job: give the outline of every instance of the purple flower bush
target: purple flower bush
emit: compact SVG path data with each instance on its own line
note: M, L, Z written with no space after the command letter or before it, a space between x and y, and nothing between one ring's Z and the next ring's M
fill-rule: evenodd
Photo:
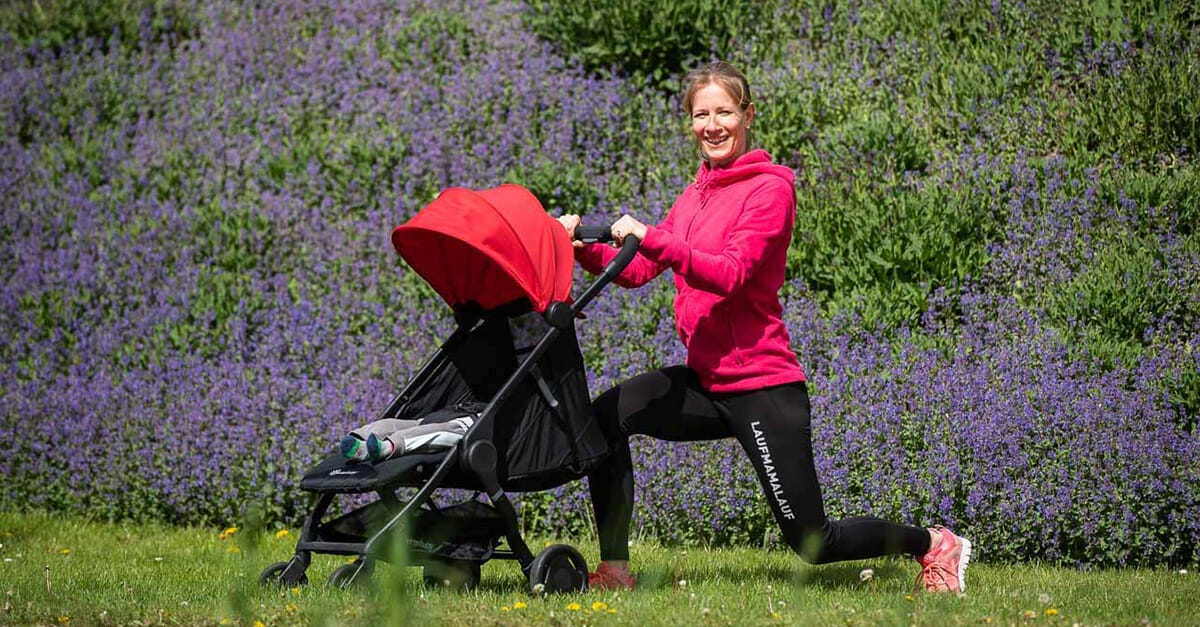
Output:
M529 33L519 3L355 0L343 3L173 3L189 28L150 30L138 41L84 38L53 47L0 33L0 333L0 509L34 508L113 519L224 525L259 509L270 521L295 525L309 504L298 480L350 428L372 418L453 328L449 310L391 251L389 232L448 187L524 183L555 213L571 210L598 224L625 213L661 220L698 165L672 98L615 74L590 74ZM1097 109L1069 109L1045 91L993 103L991 93L1046 79L1089 104L1088 94L1121 99L1132 67L1154 63L1164 81L1188 71L1189 38L1149 37L1124 45L1093 43L1020 52L1021 69L969 90L934 84L923 64L941 59L903 32L882 40L861 32L858 9L804 27L824 34L789 45L792 56L750 70L770 129L759 139L801 173L800 213L784 310L794 345L810 380L818 467L830 515L875 515L920 524L945 523L975 539L985 560L1047 559L1080 566L1200 562L1200 373L1200 248L1196 144L1169 117L1149 118L1155 143L1130 147L1120 135L1061 131L1101 118ZM751 467L734 441L676 445L637 437L633 442L637 480L636 535L671 543L774 543L774 526ZM671 318L672 287L665 277L637 290L610 289L596 298L578 329L593 393L647 369L685 361ZM592 534L585 481L521 497L523 525L543 533ZM887 241L879 259L899 270L829 273L863 261L847 244ZM955 224L970 219L952 250L907 234ZM900 294L905 280L917 285L915 314L863 299ZM905 223L888 197L914 203Z

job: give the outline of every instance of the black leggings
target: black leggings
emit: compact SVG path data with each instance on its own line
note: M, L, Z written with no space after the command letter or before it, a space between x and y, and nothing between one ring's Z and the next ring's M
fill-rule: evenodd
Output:
M630 523L633 509L633 473L628 436L639 433L668 441L697 441L735 437L751 459L774 516L788 544L808 563L821 563L868 558L897 553L924 555L931 547L928 530L867 517L832 520L826 517L812 453L809 398L803 381L748 392L718 393L704 391L691 368L676 366L639 375L605 392L592 404L612 448L612 456L588 476L597 521L601 560L627 560Z

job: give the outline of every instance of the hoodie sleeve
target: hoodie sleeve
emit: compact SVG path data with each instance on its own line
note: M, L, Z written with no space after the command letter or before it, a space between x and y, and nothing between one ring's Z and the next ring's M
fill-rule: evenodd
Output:
M748 197L741 213L731 230L724 249L718 253L703 252L693 249L682 238L667 230L653 227L648 230L640 252L650 261L672 269L694 287L723 296L735 293L746 283L769 252L787 244L790 239L794 216L794 190L784 181L778 178L778 182L759 187Z
M635 288L645 284L663 272L667 266L650 261L639 252L621 274L614 279L615 284L628 288ZM602 274L604 267L620 252L616 248L603 244L592 244L576 250L576 259L584 269L593 274Z

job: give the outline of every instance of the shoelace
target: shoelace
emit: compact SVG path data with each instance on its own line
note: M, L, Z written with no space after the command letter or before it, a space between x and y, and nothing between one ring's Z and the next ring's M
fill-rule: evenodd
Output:
M939 585L948 590L955 591L955 588L949 583L953 574L939 562L933 562L924 566L917 577L917 587L923 584L926 589L934 588Z

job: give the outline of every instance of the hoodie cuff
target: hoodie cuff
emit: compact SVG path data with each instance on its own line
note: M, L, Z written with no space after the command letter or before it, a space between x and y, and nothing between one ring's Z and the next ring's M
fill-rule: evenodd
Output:
M638 251L652 261L661 264L666 264L674 267L686 251L686 244L669 231L648 225L646 235Z

